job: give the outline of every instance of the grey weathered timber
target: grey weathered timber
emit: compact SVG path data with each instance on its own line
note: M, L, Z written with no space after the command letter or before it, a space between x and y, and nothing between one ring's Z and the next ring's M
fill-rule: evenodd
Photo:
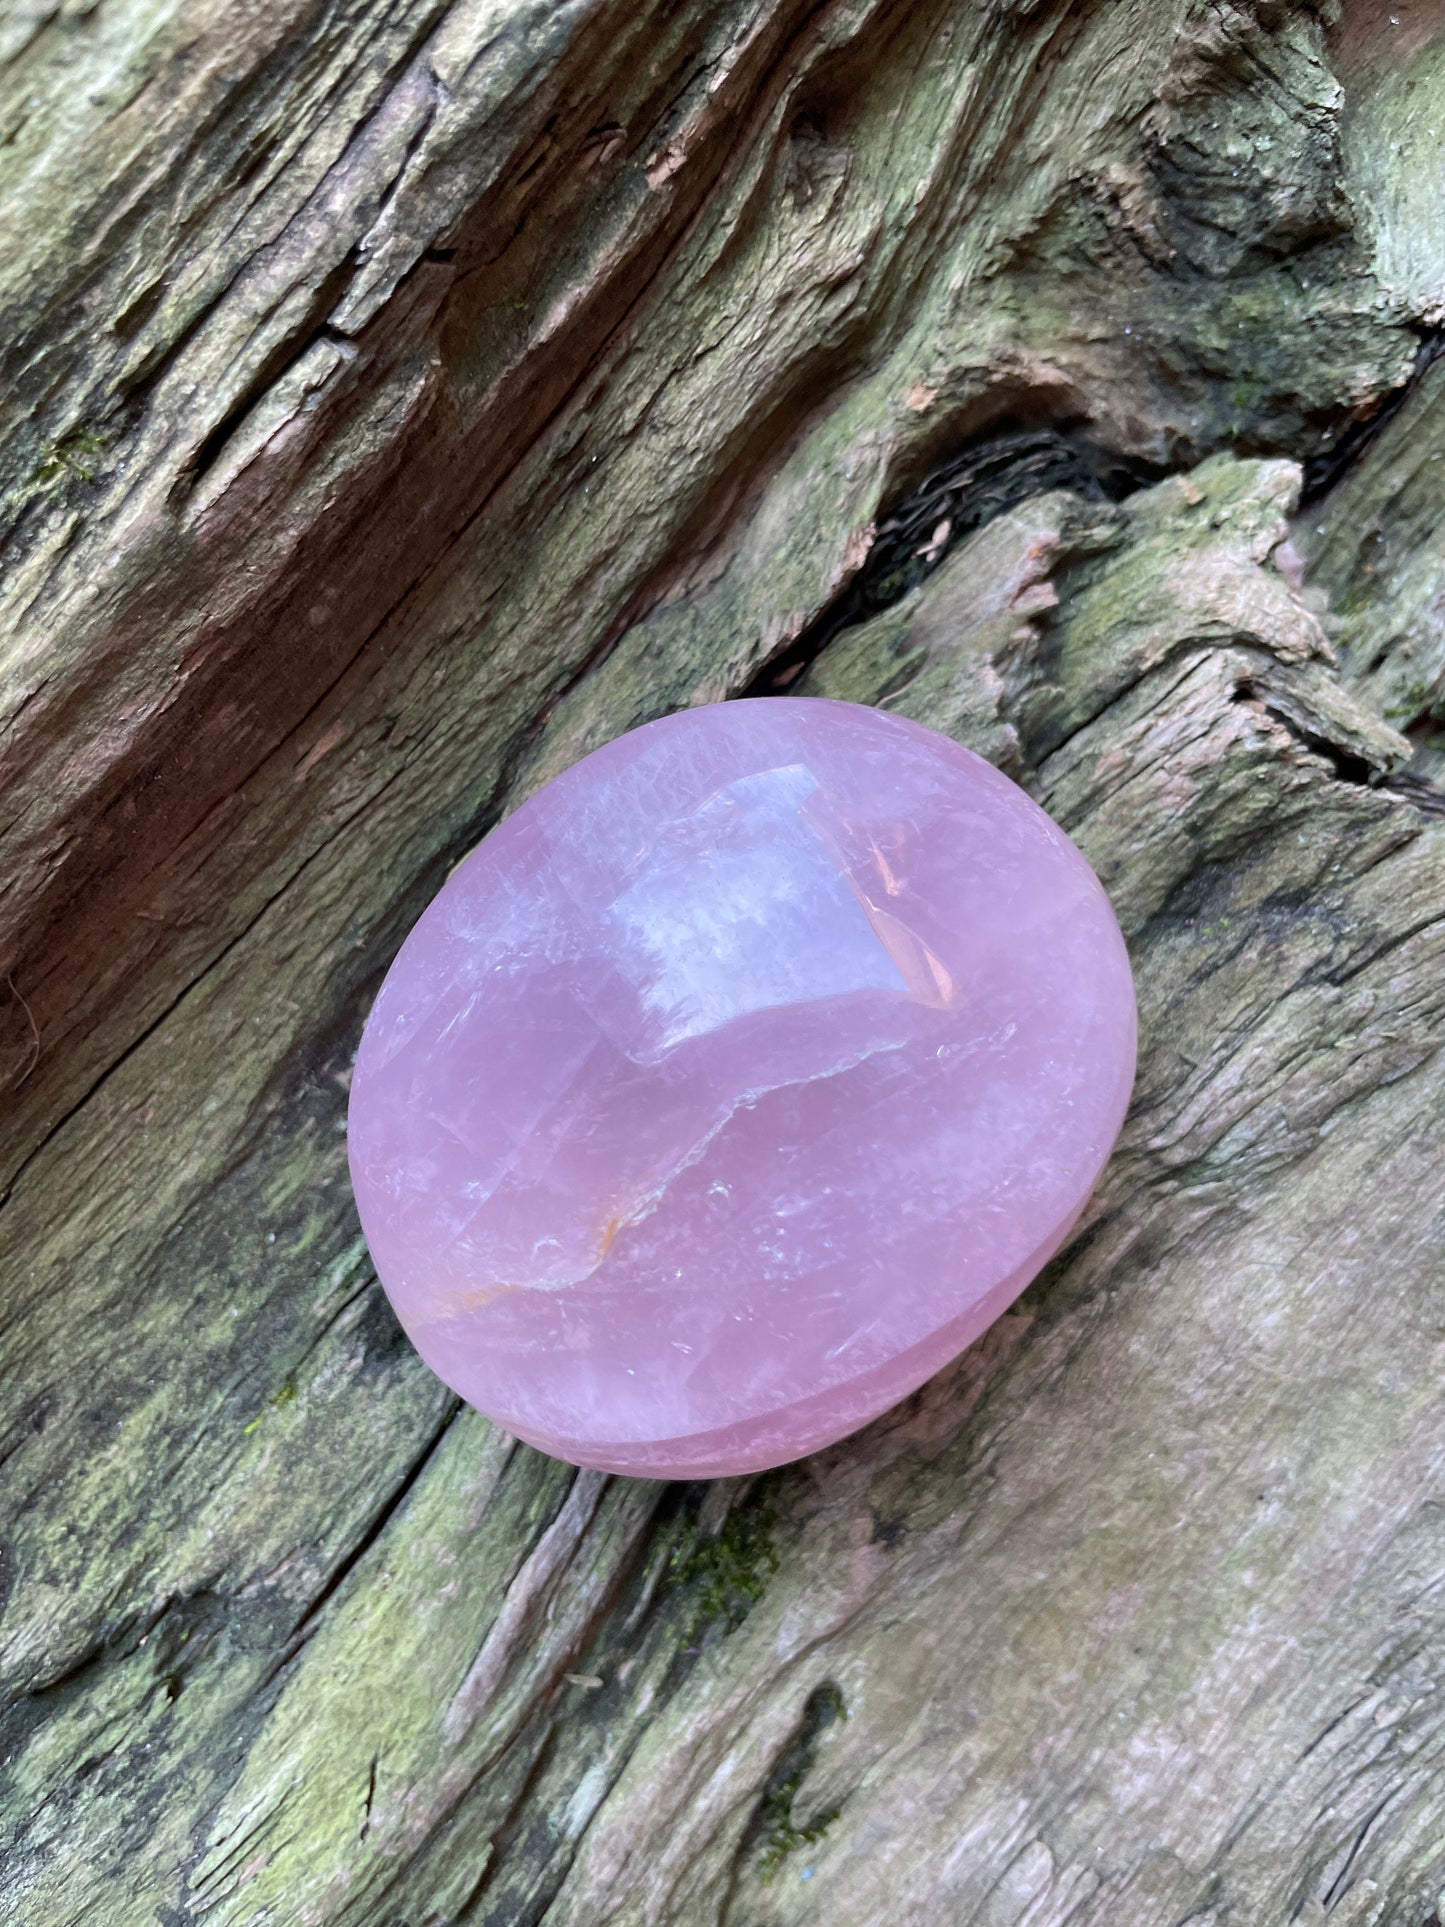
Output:
M1167 0L21 0L0 15L0 1670L0 1918L24 1927L1183 1927L1427 1927L1445 1889L1445 743L1445 6ZM1117 1155L1076 1239L983 1341L893 1415L815 1460L761 1479L681 1489L572 1472L459 1409L401 1338L367 1262L344 1176L347 1071L367 1002L408 925L451 866L512 804L590 747L669 708L779 689L884 704L953 732L1030 788L1094 860L1132 944L1142 1013L1140 1085Z

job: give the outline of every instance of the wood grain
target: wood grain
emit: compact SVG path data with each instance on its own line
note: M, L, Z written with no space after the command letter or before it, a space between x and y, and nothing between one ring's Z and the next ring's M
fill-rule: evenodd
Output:
M0 582L0 1058L8 1083L0 1228L0 1896L22 1927L874 1925L1425 1927L1445 1883L1441 1008L1445 989L1437 454L1445 429L1430 359L1445 292L1424 174L1445 110L1436 42L1336 75L1328 7L1146 0L567 0L39 2L0 22L0 469L5 567ZM914 1400L856 1439L779 1476L703 1490L574 1475L459 1409L402 1340L367 1263L344 1178L345 1085L364 1007L409 923L452 864L512 804L592 745L665 710L770 685L887 704L951 730L1025 782L1091 854L1130 935L1144 1024L1139 1088L1120 1149L1080 1235L992 1333ZM949 530L847 627L832 619L902 507L942 501ZM984 448L968 490L929 481Z

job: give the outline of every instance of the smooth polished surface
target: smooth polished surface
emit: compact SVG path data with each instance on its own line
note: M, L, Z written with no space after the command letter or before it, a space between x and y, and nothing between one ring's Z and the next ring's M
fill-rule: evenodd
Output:
M921 1384L1001 1313L1059 1247L1089 1197L1121 1124L1133 1080L1136 1014L1125 947L1101 885L1066 836L1008 779L945 736L894 715L841 702L771 698L689 710L646 726L595 752L517 810L455 871L403 946L368 1019L352 1082L349 1158L362 1221L383 1286L423 1357L463 1397L524 1439L573 1462L656 1477L709 1477L779 1464L845 1435Z

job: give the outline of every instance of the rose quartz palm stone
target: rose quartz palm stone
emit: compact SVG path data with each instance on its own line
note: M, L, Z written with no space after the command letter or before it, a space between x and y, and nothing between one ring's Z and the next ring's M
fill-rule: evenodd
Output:
M702 1477L771 1467L839 1439L924 1383L1006 1308L1066 1238L1094 1187L1124 1117L1135 1066L1135 1008L1126 951L1103 888L1069 840L1009 779L950 739L895 715L835 701L768 698L692 709L639 728L587 757L519 808L453 873L405 943L370 1013L355 1067L349 1122L353 1185L378 1276L428 1365L467 1400L521 1438L575 1463L655 1477Z

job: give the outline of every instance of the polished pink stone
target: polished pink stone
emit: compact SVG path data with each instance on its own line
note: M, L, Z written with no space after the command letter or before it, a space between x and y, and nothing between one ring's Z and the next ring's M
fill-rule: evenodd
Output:
M771 698L692 709L644 726L592 754L518 809L452 875L405 943L371 1011L356 1063L348 1128L355 1197L382 1284L424 1359L462 1396L521 1438L577 1463L664 1478L736 1473L786 1462L852 1431L919 1386L996 1319L1058 1248L1090 1195L1120 1127L1134 1075L1135 1008L1125 947L1102 887L1067 837L1007 778L950 739L892 714L834 701Z

